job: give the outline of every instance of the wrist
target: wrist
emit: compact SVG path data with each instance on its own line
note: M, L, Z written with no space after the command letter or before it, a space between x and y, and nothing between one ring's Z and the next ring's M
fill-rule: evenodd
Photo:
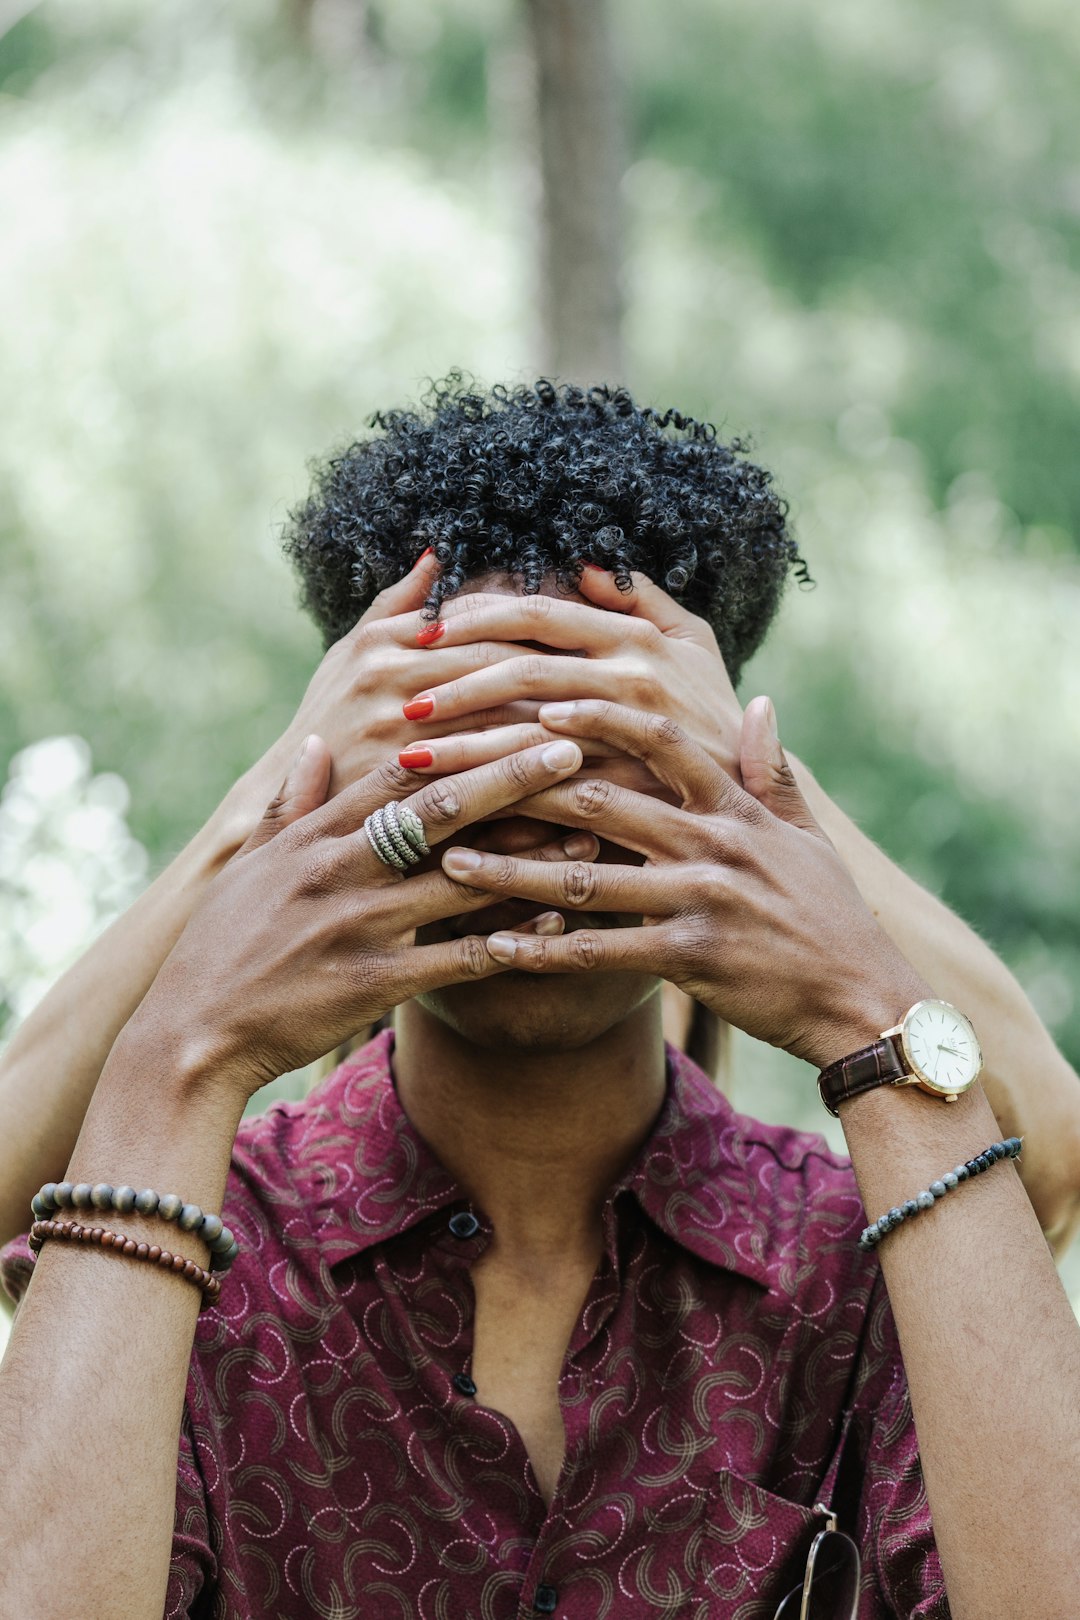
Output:
M876 1042L884 1031L893 1028L916 1002L934 996L934 991L903 958L878 973L843 987L843 993L835 996L831 1015L821 1021L811 1034L801 1055L819 1070Z
M169 1106L187 1109L209 1103L211 1112L233 1122L234 1131L251 1096L265 1083L265 1077L254 1077L221 1031L199 1015L175 1016L168 1002L151 992L120 1032L103 1070L99 1084L114 1092L136 1093L143 1099L168 1100Z

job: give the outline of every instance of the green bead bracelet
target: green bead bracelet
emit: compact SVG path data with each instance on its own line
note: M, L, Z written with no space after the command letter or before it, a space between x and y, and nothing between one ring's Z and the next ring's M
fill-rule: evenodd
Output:
M177 1194L160 1195L151 1189L139 1191L128 1185L49 1182L42 1187L32 1200L31 1209L36 1220L49 1221L58 1209L113 1211L123 1214L137 1213L147 1216L155 1216L201 1238L211 1250L211 1270L226 1273L239 1254L239 1247L231 1230L224 1225L219 1215L204 1213L198 1205L184 1202Z

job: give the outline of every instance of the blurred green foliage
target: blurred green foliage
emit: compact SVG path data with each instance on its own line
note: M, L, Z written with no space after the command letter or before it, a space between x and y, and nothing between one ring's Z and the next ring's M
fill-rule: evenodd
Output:
M774 694L786 739L871 834L980 929L1016 969L1075 1062L1080 1062L1080 842L1073 803L1079 778L1080 462L1074 452L1080 372L1078 14L1062 0L1005 0L940 9L923 0L686 4L678 14L626 0L616 8L633 152L626 180L629 380L641 397L679 404L753 437L786 491L818 589L790 593L774 638L745 685ZM281 515L305 485L304 462L457 362L490 379L536 372L527 69L519 11L505 0L372 0L350 49L314 49L298 31L304 8L190 0L49 0L0 36L0 217L3 227L0 381L8 406L0 456L3 637L0 641L0 761L42 736L74 733L131 786L133 831L160 864L288 719L319 652L276 548Z

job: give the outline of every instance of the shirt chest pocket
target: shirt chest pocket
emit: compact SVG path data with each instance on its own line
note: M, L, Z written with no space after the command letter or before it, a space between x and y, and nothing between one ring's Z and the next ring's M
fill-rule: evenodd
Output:
M714 1473L703 1523L695 1600L686 1613L695 1620L771 1620L786 1593L801 1583L811 1542L824 1523L820 1514L777 1495L727 1469Z

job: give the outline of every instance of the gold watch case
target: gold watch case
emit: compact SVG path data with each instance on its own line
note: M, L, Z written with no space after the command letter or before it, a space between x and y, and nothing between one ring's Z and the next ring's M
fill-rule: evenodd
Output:
M912 1006L897 1026L882 1033L882 1038L896 1039L909 1073L895 1084L917 1086L929 1094L949 1103L954 1102L976 1082L984 1064L981 1049L971 1021L952 1004L936 999L925 999Z

